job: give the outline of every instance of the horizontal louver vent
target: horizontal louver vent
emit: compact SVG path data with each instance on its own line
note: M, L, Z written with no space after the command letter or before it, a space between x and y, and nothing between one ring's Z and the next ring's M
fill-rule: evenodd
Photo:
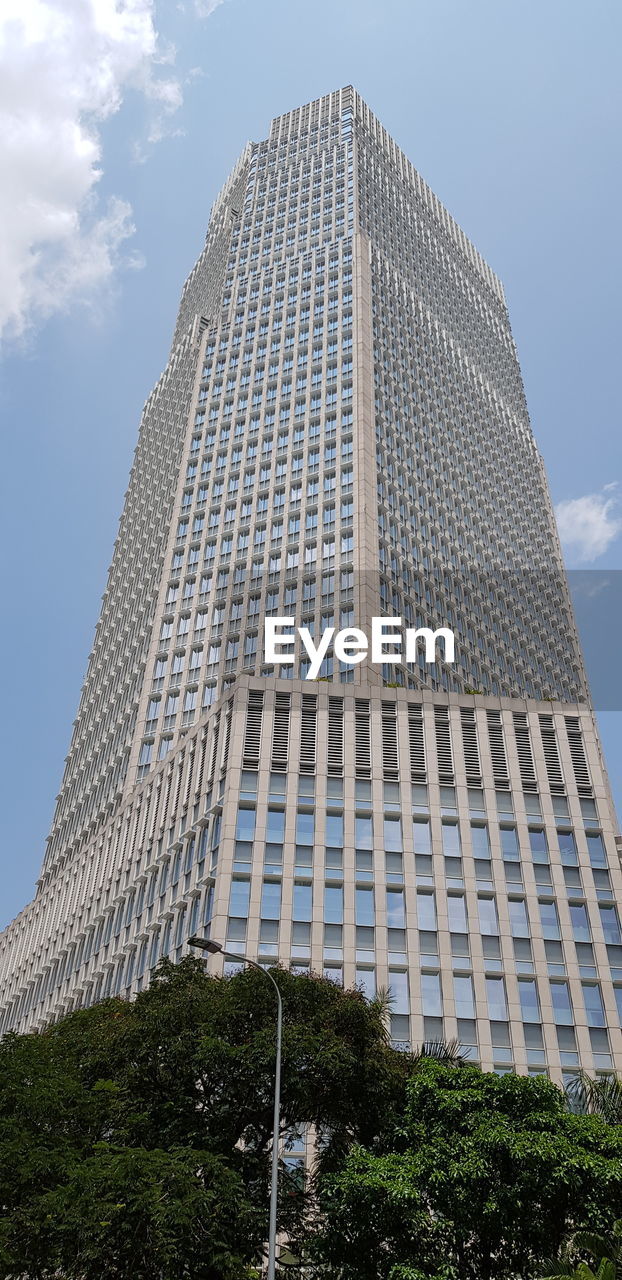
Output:
M460 711L463 746L467 784L480 787L482 783L480 755L474 709L461 707Z
M396 708L394 703L383 702L381 715L383 775L386 780L399 780L399 772L396 713Z
M300 762L300 772L305 773L314 773L316 764L317 709L317 701L316 696L302 695L301 721Z
M566 717L565 720L570 752L577 789L580 795L592 795L592 790L580 724L578 717Z
M263 691L250 689L248 696L245 731L243 750L243 767L251 769L258 768L260 755L264 697Z
M278 771L287 768L288 760L290 721L291 695L284 693L276 693L275 698L272 745L271 768Z
M565 792L564 782L553 717L548 715L539 715L539 721L545 761L550 788L552 793L560 794Z
M518 759L523 789L528 792L537 791L537 784L527 718L526 713L513 713L514 728Z
M362 778L369 778L371 774L371 741L370 718L370 702L362 699L355 699L355 766L356 776Z
M411 779L415 782L426 782L426 765L423 718L423 711L421 706L409 703L408 710L409 739L411 766Z
M224 724L223 741L221 763L221 769L224 773L227 767L229 753L232 718L232 703L230 700L226 708L224 720Z
M207 740L207 733L204 731L201 737L201 741L200 750L197 773L195 784L195 798L199 797L202 787L206 760Z
M208 781L211 783L213 780L216 768L217 752L218 748L219 732L221 712L218 711L215 718L213 732L211 747ZM168 800L165 800L165 811L167 806Z
M487 715L487 720L493 777L496 787L503 789L509 788L509 774L501 714L500 712L488 710Z
M452 785L454 781L454 769L448 709L444 707L435 706L434 711L435 732L439 783Z
M335 776L341 776L343 772L344 726L344 712L343 699L330 697L328 709L328 755L327 766L328 774Z

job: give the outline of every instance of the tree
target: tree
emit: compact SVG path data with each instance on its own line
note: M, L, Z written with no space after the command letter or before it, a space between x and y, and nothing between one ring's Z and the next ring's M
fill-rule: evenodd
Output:
M40 1035L10 1036L0 1043L0 1277L24 1280L123 1280L257 1280L267 1231L275 1046L275 995L262 974L249 969L227 980L207 977L201 962L189 959L176 967L164 962L150 987L132 1003L115 999L71 1015ZM303 1258L307 1280L522 1280L542 1272L544 1257L558 1254L567 1233L581 1228L606 1235L622 1212L622 1127L604 1123L599 1116L570 1114L564 1094L543 1078L487 1075L468 1064L455 1043L428 1044L414 1056L394 1052L386 1040L383 1000L371 1004L357 991L345 992L329 981L274 970L284 1002L282 1133L301 1125L313 1125L321 1138L316 1177L300 1182L283 1170L278 1223L290 1236L291 1259ZM610 1245L597 1280L617 1280ZM581 1249L568 1260L576 1268Z
M572 1110L578 1113L596 1115L611 1125L622 1125L622 1080L618 1077L609 1074L593 1078L582 1071L567 1088L567 1095Z
M572 1236L559 1261L549 1264L546 1269L550 1272L543 1280L583 1280L619 1280L622 1275L622 1219L614 1222L610 1238L591 1232L577 1232ZM594 1271L584 1262L577 1262L579 1253L588 1253L598 1269Z
M622 1211L622 1132L595 1118L568 1114L563 1093L543 1077L486 1074L473 1067L449 1067L430 1059L421 1059L408 1082L404 1110L397 1123L386 1127L372 1147L359 1145L346 1156L339 1169L323 1177L319 1190L323 1219L311 1245L318 1276L334 1276L344 1280L420 1280L420 1276L448 1280L507 1280L537 1274L545 1258L558 1251L569 1229L588 1225L594 1230L606 1229Z
M275 1045L274 993L261 974L248 970L228 979L207 977L202 962L189 958L176 967L164 962L151 986L131 1003L116 999L72 1014L40 1035L12 1036L0 1043L0 1278L18 1275L38 1280L62 1273L65 1280L131 1276L135 1280L177 1280L190 1275L199 1280L243 1280L260 1258L267 1227ZM284 1003L282 1130L296 1124L316 1124L326 1135L327 1163L354 1142L372 1141L384 1114L398 1113L405 1076L404 1060L387 1046L381 1012L356 991L345 992L327 980L276 972ZM280 1220L294 1223L303 1211L304 1197L284 1197Z
M580 1262L575 1269L571 1271L562 1266L556 1270L545 1280L559 1280L560 1276L568 1280L615 1280L616 1273L614 1265L610 1260L604 1259L599 1264L597 1272L594 1272L586 1263Z
M130 1275L133 1280L184 1280L191 1274L194 1280L241 1280L251 1276L245 1241L261 1242L264 1218L248 1202L242 1179L208 1152L115 1147L101 1142L86 1158L66 1163L62 1183L22 1204L9 1223L5 1218L0 1225L2 1275L14 1275L18 1263L21 1275L44 1276L62 1275L64 1280L123 1280Z

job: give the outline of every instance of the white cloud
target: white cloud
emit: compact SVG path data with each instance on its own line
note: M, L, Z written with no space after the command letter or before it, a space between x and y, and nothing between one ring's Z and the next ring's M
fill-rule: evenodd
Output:
M212 13L225 1L223 0L195 0L195 9L199 17L204 18L208 17Z
M563 501L557 504L555 511L560 538L565 549L576 556L580 562L592 562L603 554L614 541L622 530L622 519L619 513L619 501L617 495L611 496L618 486L615 482L605 485L601 492Z
M183 94L177 78L161 69L174 58L174 51L160 48L154 21L154 0L2 0L0 19L0 335L19 336L45 316L62 309L78 297L88 297L108 282L123 256L123 244L134 232L129 204L114 198L103 208L96 187L102 171L101 123L118 111L128 88L141 92L150 104L149 140L156 141L165 131L165 122L180 106Z

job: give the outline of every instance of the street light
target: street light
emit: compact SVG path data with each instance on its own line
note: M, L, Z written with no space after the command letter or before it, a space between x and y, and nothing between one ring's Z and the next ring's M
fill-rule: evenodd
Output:
M281 1057L282 1027L282 999L278 985L271 973L257 962L242 955L228 951L215 941L194 936L188 939L188 944L213 954L221 953L225 958L236 960L255 968L270 980L276 992L277 1000L277 1026L273 1126L273 1140L271 1166L271 1178L267 1280L275 1280L277 1221L278 1165L279 1153L280 1111Z

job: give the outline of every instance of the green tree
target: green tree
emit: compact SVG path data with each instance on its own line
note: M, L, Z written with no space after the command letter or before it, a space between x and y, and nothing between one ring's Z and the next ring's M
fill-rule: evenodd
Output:
M321 1178L320 1195L323 1217L312 1243L317 1275L339 1276L340 1280L419 1280L420 1276L452 1280L513 1280L537 1274L545 1258L557 1253L568 1230L588 1225L594 1230L606 1229L622 1211L622 1132L594 1117L569 1114L563 1093L543 1077L498 1076L470 1067L449 1067L430 1059L421 1059L407 1084L405 1109L397 1124L390 1124L371 1147L359 1145L347 1155L339 1169Z
M190 1275L200 1280L242 1280L257 1263L266 1237L275 1045L275 1010L272 990L261 974L248 970L229 979L206 977L202 963L189 958L176 967L164 962L151 986L131 1003L115 999L73 1014L40 1035L13 1036L0 1043L0 1276L23 1276L38 1280L61 1273L66 1280L132 1276L132 1280L173 1280ZM405 1075L404 1061L387 1046L381 1010L369 1004L359 992L344 992L329 981L277 972L284 1006L282 1127L315 1123L326 1135L326 1159L336 1161L352 1141L371 1142L384 1114L398 1113ZM294 1224L304 1211L304 1197L284 1195L280 1221Z
M614 1264L610 1260L602 1259L595 1273L585 1262L579 1262L575 1269L569 1270L565 1266L553 1272L546 1280L559 1280L559 1276L567 1280L615 1280L616 1272Z
M241 1280L249 1276L247 1240L261 1241L263 1218L250 1204L241 1178L208 1152L117 1148L102 1142L83 1159L67 1162L58 1186L22 1204L9 1224L5 1218L0 1227L2 1275L14 1275L17 1262L22 1274L39 1277L60 1274L66 1280L123 1280L131 1275L132 1280L187 1280Z
M605 1075L594 1078L581 1071L567 1090L567 1095L571 1109L577 1113L596 1115L608 1123L615 1125L622 1125L622 1079L613 1075Z
M591 1232L578 1232L573 1235L559 1260L546 1266L547 1274L542 1280L582 1280L619 1280L622 1275L622 1219L614 1222L610 1237ZM576 1261L580 1253L587 1253L597 1267L596 1271L592 1270L585 1261Z

